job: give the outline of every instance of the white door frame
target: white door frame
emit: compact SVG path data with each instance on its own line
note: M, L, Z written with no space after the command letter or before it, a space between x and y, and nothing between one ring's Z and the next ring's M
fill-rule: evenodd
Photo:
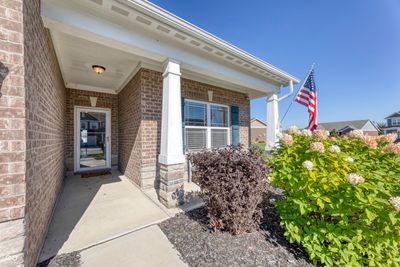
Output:
M111 168L111 109L107 108L88 107L80 106L75 106L74 109L74 172L88 171L92 170L107 169ZM80 112L92 112L102 112L106 114L106 144L105 142L106 150L106 166L93 167L81 168L80 165Z

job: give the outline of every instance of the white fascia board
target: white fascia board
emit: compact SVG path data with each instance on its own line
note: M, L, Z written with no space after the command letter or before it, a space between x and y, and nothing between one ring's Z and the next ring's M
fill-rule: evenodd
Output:
M42 18L46 27L52 30L59 31L85 39L93 42L97 42L123 51L130 52L153 61L162 62L167 58L172 58L182 62L182 69L186 68L192 71L199 72L205 75L236 84L240 86L260 92L260 96L278 92L280 87L277 85L215 62L204 57L200 54L189 52L179 47L167 42L160 41L148 34L137 29L133 30L115 24L103 18L85 12L71 2L46 0L42 2Z
M125 4L137 10L143 12L153 18L159 20L161 20L177 30L182 31L192 36L235 56L240 58L246 62L257 66L284 79L288 82L292 80L294 84L299 83L299 79L262 60L233 45L198 27L148 1L136 0L115 0L120 3Z

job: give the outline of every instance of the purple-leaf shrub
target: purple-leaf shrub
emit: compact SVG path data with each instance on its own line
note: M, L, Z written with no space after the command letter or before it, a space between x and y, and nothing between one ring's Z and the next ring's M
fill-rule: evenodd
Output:
M210 226L215 229L223 229L235 234L239 234L253 231L259 224L262 217L262 213L259 205L261 201L269 183L267 177L269 171L266 166L261 156L261 152L255 148L246 149L241 146L231 146L226 148L209 151L204 151L192 154L189 157L194 167L193 178L198 182L201 189L201 196L205 203L207 208Z

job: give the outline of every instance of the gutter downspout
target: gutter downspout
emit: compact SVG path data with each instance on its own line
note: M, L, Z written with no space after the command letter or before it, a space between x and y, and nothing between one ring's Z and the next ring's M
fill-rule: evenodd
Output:
M293 89L293 80L290 80L289 83L289 92L285 95L280 97L280 99L279 97L277 101L279 102L287 98L292 95L294 90Z

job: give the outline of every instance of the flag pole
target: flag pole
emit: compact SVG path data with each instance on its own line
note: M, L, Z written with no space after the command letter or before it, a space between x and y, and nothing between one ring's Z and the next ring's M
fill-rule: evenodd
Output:
M282 123L290 109L293 103L295 98L297 95L299 91L304 85L307 79L307 78L310 74L313 69L314 69L315 63L313 63L307 74L303 80L303 82L297 91L292 100L285 113L280 122L281 125Z

